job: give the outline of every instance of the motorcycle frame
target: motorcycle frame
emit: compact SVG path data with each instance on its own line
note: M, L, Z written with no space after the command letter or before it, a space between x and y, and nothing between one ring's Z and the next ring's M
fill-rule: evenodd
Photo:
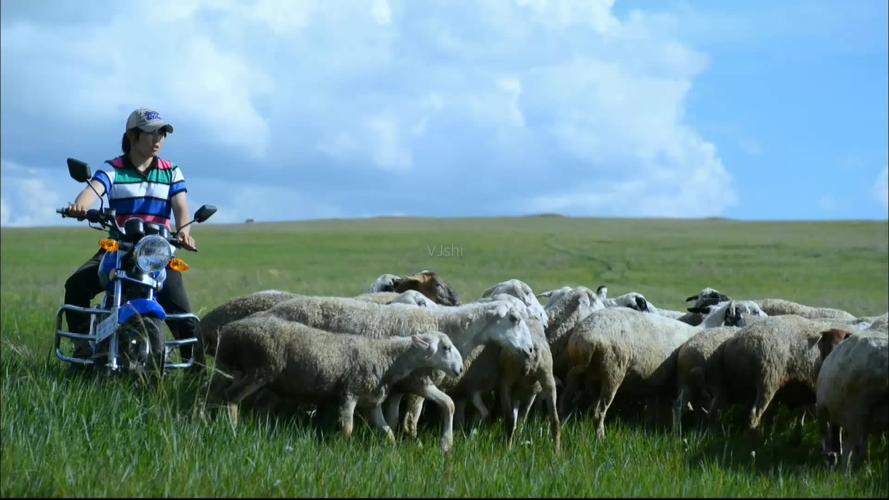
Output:
M98 345L105 339L110 337L106 365L113 373L121 370L117 330L119 326L118 320L121 307L131 302L122 302L123 281L128 281L148 289L146 299L156 302L156 291L162 284L145 274L141 280L128 275L123 267L123 259L134 244L121 241L117 252L115 265L109 278L113 284L113 294L110 307L107 286L102 299L103 307L82 307L64 303L58 310L56 315L55 352L57 359L69 363L83 365L96 365L93 357L87 359L65 356L61 348L61 338L88 341L94 357ZM164 349L161 354L163 362L163 370L189 368L194 364L194 349L189 360L178 363L167 363L167 353L178 347L191 344L197 345L197 337L182 339L167 339L163 326L160 331L164 334ZM64 311L71 311L90 315L88 335L62 330L62 319ZM166 314L164 320L181 321L187 319L200 320L194 313L181 313L179 314Z

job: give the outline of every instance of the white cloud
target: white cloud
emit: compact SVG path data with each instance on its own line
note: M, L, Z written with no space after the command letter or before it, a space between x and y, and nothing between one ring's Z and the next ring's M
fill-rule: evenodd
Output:
M873 193L875 198L884 210L889 210L889 167L885 167L878 175L873 187Z
M263 71L250 63L248 55L222 48L223 41L212 37L193 16L201 7L201 2L192 2L175 17L161 13L180 9L138 8L120 13L112 21L89 29L34 25L28 22L14 23L4 30L4 58L16 67L8 81L4 69L4 85L12 86L25 101L22 105L32 116L52 116L55 122L64 122L70 128L89 129L90 124L112 121L123 123L128 112L142 105L155 108L175 124L187 121L197 124L212 142L238 147L255 156L260 156L268 145L268 125L255 107L255 97L274 91L273 82ZM135 26L143 26L146 18L152 21L152 38L132 36Z
M40 170L23 166L7 160L0 160L0 172L2 172L2 187L0 187L0 226L38 226L57 225L62 221L60 217L54 210L68 205L62 200L73 199L83 186L70 185L70 195L66 198L60 194L60 187L50 183L42 177Z
M201 186L201 198L208 204L216 205L219 210L209 221L213 223L239 223L251 218L258 222L296 220L339 217L343 215L340 209L330 204L314 201L306 192L284 186L268 186L242 181L233 186L231 182L220 182L214 179L195 179ZM228 200L222 207L216 200ZM191 204L197 203L192 199ZM199 233L194 237L199 238Z
M371 142L375 146L372 150L372 156L375 163L384 169L394 171L409 169L412 163L412 157L410 152L402 143L400 127L396 117L384 115L371 117L365 125L370 132Z
M584 24L591 27L600 34L608 33L616 29L619 25L618 21L613 17L610 11L614 3L613 0L592 1L588 0L515 0L516 4L528 10L533 19L553 27L564 28L574 24Z
M287 189L288 174L313 169L324 172L331 163L361 175L393 176L413 187L428 186L426 174L460 187L473 178L481 191L473 193L508 212L561 211L584 214L719 216L737 201L734 184L714 145L687 124L684 109L695 77L707 69L708 57L675 39L676 18L635 11L625 19L614 17L612 0L494 0L472 3L359 0L342 2L265 0L255 1L165 0L148 4L117 3L110 21L98 19L88 29L7 18L3 33L4 121L10 114L42 120L51 115L53 128L88 132L106 123L122 123L129 110L141 105L154 106L177 126L177 138L191 132L208 150L186 150L188 180L224 184L233 170L251 172L253 186L238 191L214 190L219 210L247 219L256 199L264 200L269 214L303 216L287 208L295 196L317 213L371 213L378 208L334 206L321 201L341 187L329 184L295 193ZM224 164L202 160L217 147L233 158ZM150 25L152 37L132 36L135 28ZM478 207L477 200L455 200L454 206ZM502 176L504 171L537 175L531 183L521 175ZM90 157L107 157L106 145Z
M374 0L372 7L372 14L377 23L384 25L390 25L392 18L391 9L388 0Z

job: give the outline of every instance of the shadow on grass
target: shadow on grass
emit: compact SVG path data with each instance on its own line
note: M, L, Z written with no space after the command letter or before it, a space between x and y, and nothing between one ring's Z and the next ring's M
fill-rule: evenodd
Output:
M703 463L712 463L722 469L767 476L792 474L829 473L821 450L820 435L811 409L793 408L779 405L771 408L766 413L761 434L757 437L746 430L746 406L734 405L721 415L717 423L706 420L702 415L692 415L690 426L685 427L683 444L686 448L686 461L691 467ZM870 436L868 458L863 465L855 469L853 473L863 473L862 479L887 485L887 459L889 455L888 436L884 433Z

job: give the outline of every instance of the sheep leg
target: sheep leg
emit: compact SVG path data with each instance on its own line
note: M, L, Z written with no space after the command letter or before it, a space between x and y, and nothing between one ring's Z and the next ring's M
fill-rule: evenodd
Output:
M271 374L253 373L248 373L232 382L226 389L222 390L222 395L221 400L227 402L227 410L230 421L233 426L237 425L239 414L239 405L241 401L269 383L273 378ZM217 393L216 397L220 397Z
M682 431L682 416L683 410L688 401L687 393L687 389L685 385L680 385L677 397L673 404L673 432L680 435Z
M354 413L357 401L354 397L347 396L340 405L339 412L340 413L339 417L342 430L346 437L350 437L354 427Z
M849 424L845 429L846 438L846 445L841 456L841 460L847 474L854 468L862 463L867 449L867 439L869 431L868 426L869 420L868 416L869 410L858 405L851 407L845 408L851 418L848 420Z
M721 390L713 388L706 397L707 404L704 410L707 416L707 418L711 427L715 424L719 422L719 418L722 412L723 398L723 394Z
M566 376L566 387L561 396L558 407L559 413L563 419L565 418L567 413L567 405L571 403L586 369L585 367L572 367Z
M466 403L466 399L459 399L455 401L455 415L454 424L455 428L459 430L463 429L465 416Z
M471 402L478 412L478 416L471 426L473 428L480 426L482 422L486 420L490 413L483 401L481 392L475 390L471 395Z
M441 440L441 447L443 452L446 453L450 450L453 444L453 420L455 409L453 400L434 385L429 384L423 387L423 397L439 405L443 411L443 434Z
M596 427L597 438L602 440L605 436L605 428L604 423L608 408L609 408L624 377L625 373L622 369L619 373L603 373L601 378L599 394L595 404L593 417Z
M411 394L407 394L406 404L407 404L403 426L405 433L412 438L416 438L418 430L418 423L424 402L424 398ZM453 414L453 409L450 413Z
M866 449L868 430L866 427L866 422L862 419L858 419L859 424L850 426L847 430L848 441L845 450L843 450L842 461L847 474L851 473L852 469L858 466L863 462Z
M508 448L512 447L514 437L516 429L518 413L518 402L513 400L512 393L512 381L501 379L499 390L500 400L507 437L507 444Z
M829 420L826 410L821 407L816 407L816 416L819 428L821 432L821 444L822 450L829 468L837 467L839 456L842 452L841 433L840 426L832 424Z
M545 378L541 383L543 393L550 419L550 427L554 442L554 449L557 454L560 450L560 422L558 413L556 408L557 396L557 391L554 378L550 375ZM531 401L533 402L533 396Z
M529 416L531 410L536 400L537 395L536 393L532 393L526 403L522 411L521 422L523 426L526 423Z
M230 380L234 380L240 377L240 372L234 376L225 374L218 368L213 375L210 382L207 395L207 400L205 406L213 406L222 404L225 400L225 390L230 385Z
M757 383L756 397L748 418L748 431L757 441L761 434L761 428L762 418L764 413L768 407L775 394L775 390L771 388L764 383Z
M371 424L385 433L390 444L395 444L395 437L393 432L386 419L385 419L381 405L377 404L371 410L369 417Z
M390 428L394 429L398 427L399 408L401 400L405 393L391 393L385 401L386 407L386 419Z

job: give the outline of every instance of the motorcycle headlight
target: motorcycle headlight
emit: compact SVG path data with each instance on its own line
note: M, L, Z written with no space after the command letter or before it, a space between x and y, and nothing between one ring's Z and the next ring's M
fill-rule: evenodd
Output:
M153 273L163 270L172 257L172 251L171 246L165 238L157 235L150 235L142 238L136 245L134 251L134 257L139 268L146 273Z

